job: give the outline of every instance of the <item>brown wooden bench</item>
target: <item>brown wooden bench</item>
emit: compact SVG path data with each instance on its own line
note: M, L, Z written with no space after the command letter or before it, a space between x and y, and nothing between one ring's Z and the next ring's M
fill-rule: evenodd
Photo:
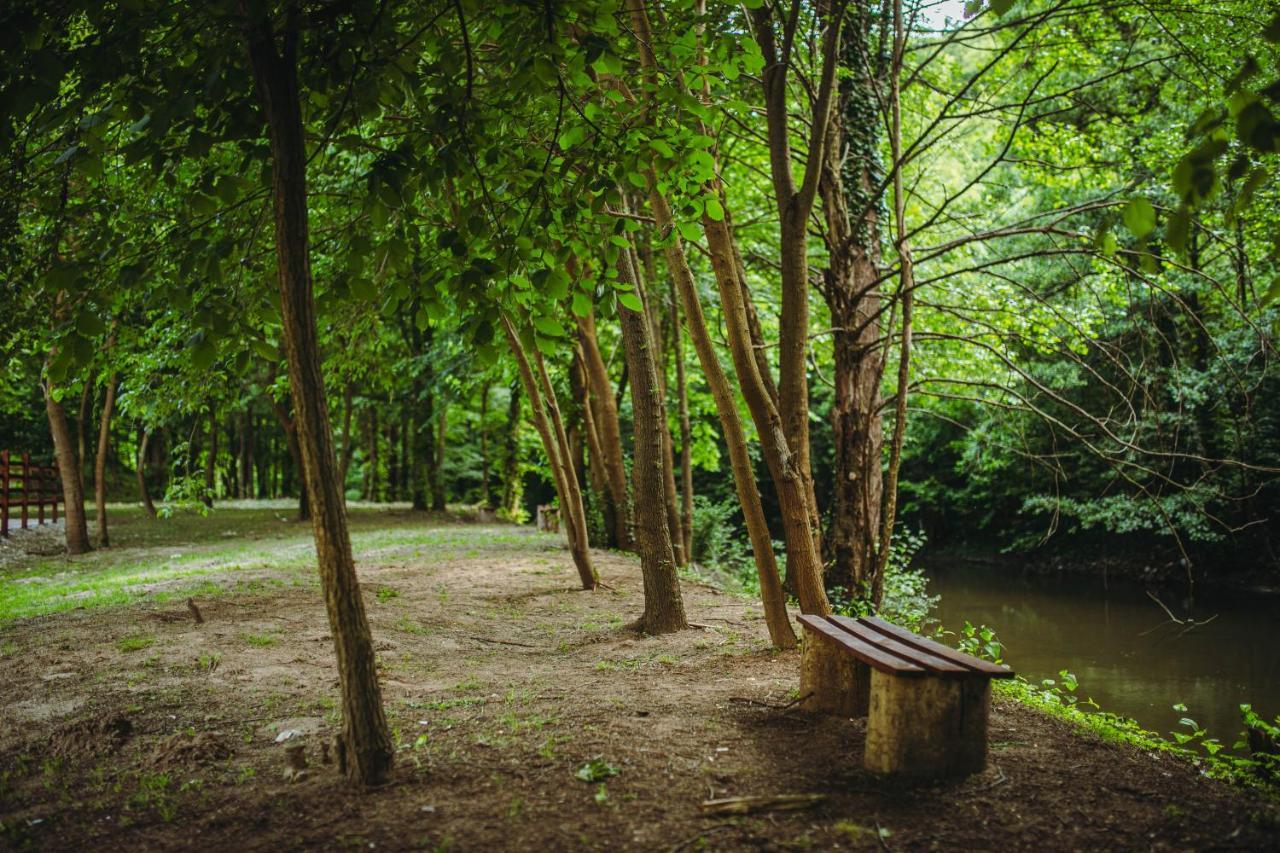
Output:
M991 679L1013 677L1012 670L963 653L877 618L823 617L802 614L800 620L805 629L800 680L801 706L811 711L868 717L863 766L875 772L918 777L956 776L979 772L985 768Z

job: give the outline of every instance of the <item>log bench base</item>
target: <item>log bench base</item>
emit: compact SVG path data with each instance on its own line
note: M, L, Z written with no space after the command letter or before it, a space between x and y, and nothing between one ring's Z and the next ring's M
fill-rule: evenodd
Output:
M967 775L985 770L991 677L1012 677L1012 670L961 653L878 619L804 616L799 618L806 631L802 650L800 683L801 707L814 712L868 717L863 767L874 772L912 778L931 778Z

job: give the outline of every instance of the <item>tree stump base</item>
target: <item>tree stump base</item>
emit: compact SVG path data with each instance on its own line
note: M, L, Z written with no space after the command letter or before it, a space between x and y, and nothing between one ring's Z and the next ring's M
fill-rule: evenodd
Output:
M967 775L984 771L986 764L987 731L990 701L990 678L982 675L948 678L895 675L876 670L872 673L864 765L869 771L906 777L929 778Z
M802 652L799 694L802 698L799 704L806 711L852 717L859 717L868 715L871 682L870 667L845 653L839 645L807 631L802 642Z

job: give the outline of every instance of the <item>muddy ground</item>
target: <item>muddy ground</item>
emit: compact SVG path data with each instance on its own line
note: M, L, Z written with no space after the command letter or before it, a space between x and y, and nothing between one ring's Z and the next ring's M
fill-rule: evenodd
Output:
M0 844L16 849L253 850L324 848L467 850L932 849L1273 849L1280 845L1276 806L1212 780L1177 760L1110 744L998 696L992 713L990 769L959 783L898 786L861 772L862 722L805 715L785 705L795 696L799 655L769 651L759 605L697 581L683 583L692 630L659 638L640 637L626 627L642 608L639 569L634 557L597 552L596 560L607 589L584 593L559 539L508 526L444 525L410 513L353 513L358 568L380 656L385 703L399 750L393 782L377 790L353 793L322 758L338 723L332 646L312 567L245 561L228 565L220 582L202 581L195 599L205 623L194 624L181 589L150 583L125 604L74 610L0 623ZM706 816L699 805L712 797L800 793L825 795L813 808L729 817ZM306 549L306 528L266 515L241 531L258 552ZM148 543L139 520L116 534L117 547L164 560L177 545ZM209 540L181 545L188 561L204 547L224 555L236 524L209 523ZM285 745L304 743L311 769L297 782L285 779ZM93 556L64 561L68 572L93 572ZM0 582L23 570L22 560L9 560Z

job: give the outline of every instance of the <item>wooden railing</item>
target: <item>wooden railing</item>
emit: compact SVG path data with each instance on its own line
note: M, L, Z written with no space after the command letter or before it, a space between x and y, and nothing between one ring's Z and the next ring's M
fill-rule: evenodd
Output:
M50 521L56 523L58 519L58 505L60 498L60 485L57 464L47 466L33 465L29 453L24 453L18 458L7 449L0 452L0 535L9 536L15 509L22 529L28 529L32 508L35 509L36 523L42 526L45 522L45 506L51 507Z

